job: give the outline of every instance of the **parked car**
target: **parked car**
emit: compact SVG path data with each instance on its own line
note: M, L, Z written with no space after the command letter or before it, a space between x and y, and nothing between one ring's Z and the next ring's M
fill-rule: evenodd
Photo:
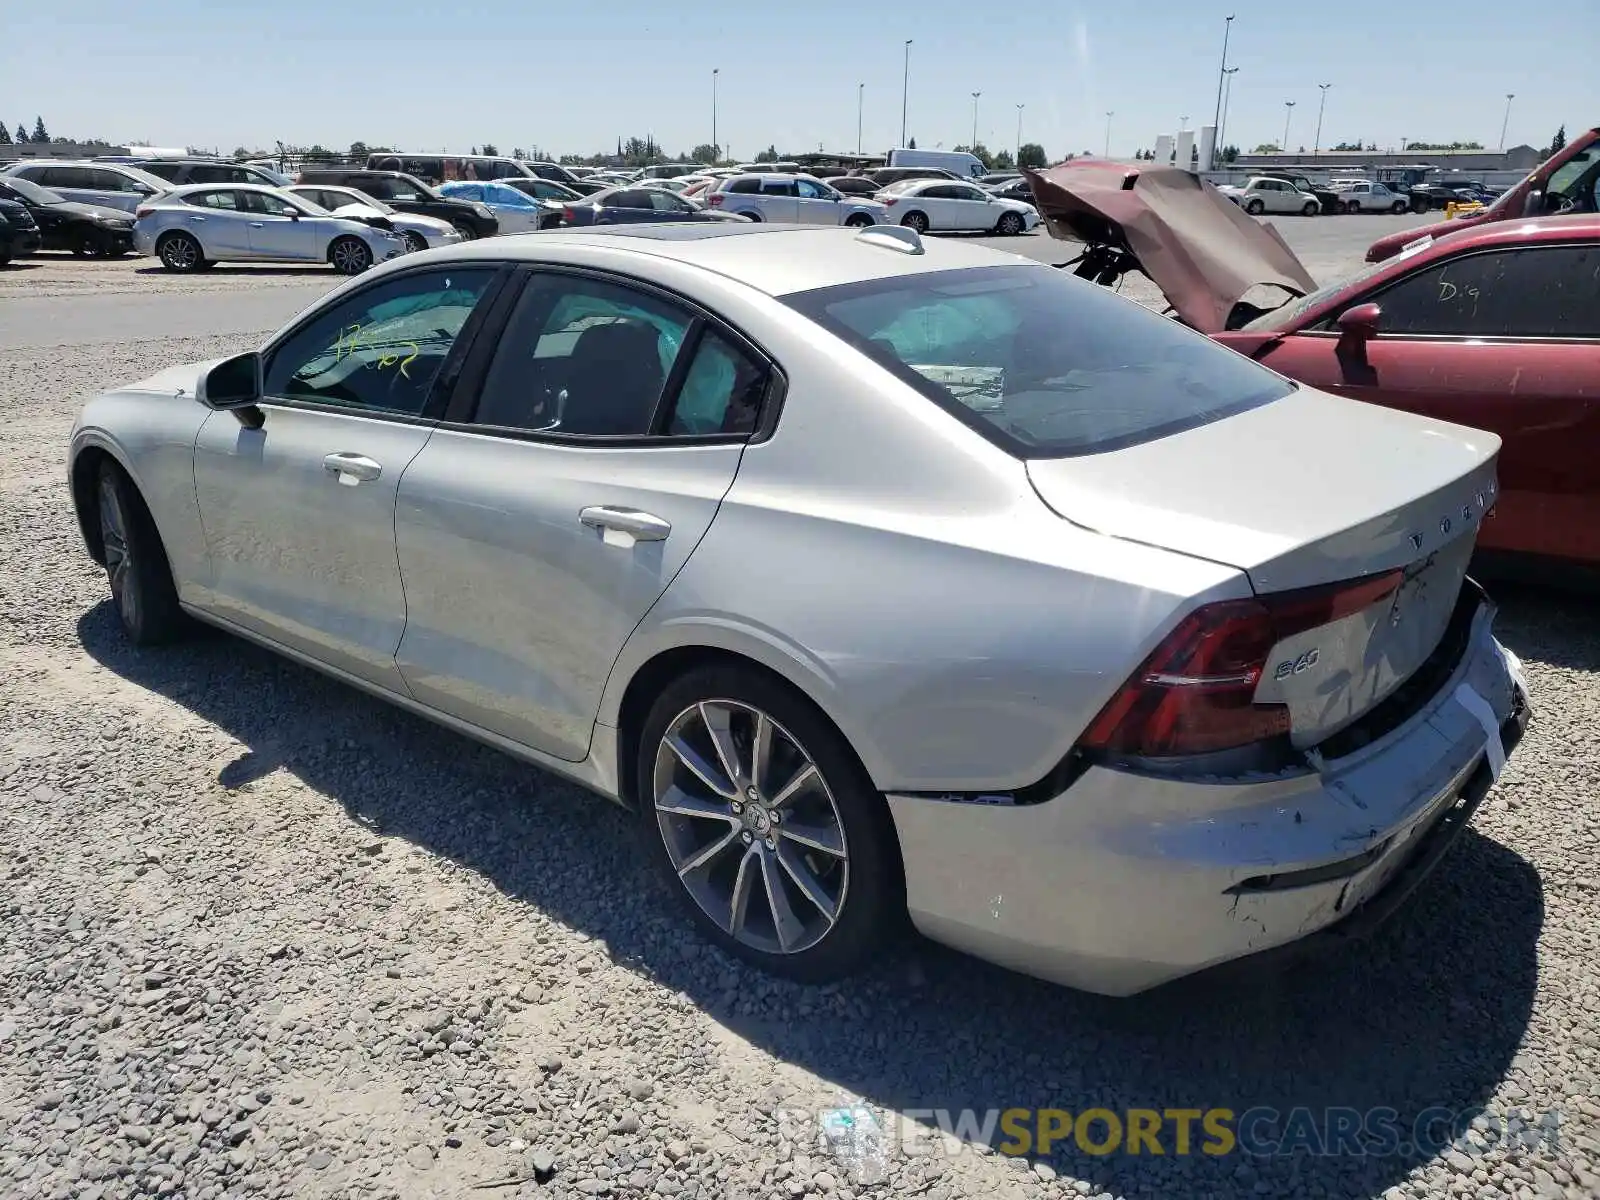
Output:
M327 263L343 274L359 274L373 265L407 253L409 243L398 233L358 220L337 216L280 189L249 185L189 185L152 198L139 208L133 237L136 250L158 257L167 271L190 272L206 269L221 261L263 261L293 263Z
M499 232L499 223L494 214L483 204L445 197L420 180L401 172L324 167L303 169L296 182L303 184L344 186L354 188L380 200L399 211L439 218L449 222L465 240L492 236Z
M41 248L41 236L34 217L26 206L13 200L0 199L0 267L6 266L16 258L31 255Z
M0 175L21 178L58 194L67 200L132 212L147 199L170 189L168 183L135 167L122 164L27 160L12 164Z
M758 221L862 227L887 221L887 208L875 199L841 194L814 177L784 173L741 174L723 179L705 193L706 203L714 209Z
M1485 210L1418 229L1400 231L1375 241L1366 253L1368 263L1384 261L1423 236L1442 236L1466 226L1548 215L1585 215L1600 212L1600 126L1575 134L1569 142L1514 187L1501 194Z
M581 178L580 171L586 171L586 168L568 168L556 163L546 161L518 160L524 168L537 178L548 180L569 187L575 185Z
M116 621L136 645L179 636L191 616L266 646L631 806L665 887L712 941L762 969L813 981L880 961L906 919L932 938L1048 979L1118 995L1312 936L1335 941L1391 912L1463 830L1528 720L1521 671L1492 635L1493 608L1463 575L1499 448L1493 435L1300 387L1143 307L1018 256L888 228L831 230L732 225L548 234L446 249L386 266L315 303L257 351L184 367L88 401L69 436L69 487L88 554L106 569ZM647 900L654 893L627 875L579 883ZM474 367L443 377L454 353Z
M1327 215L1336 215L1345 211L1336 188L1329 184L1314 183L1309 177L1302 173L1285 170L1266 169L1259 172L1263 177L1282 179L1292 184L1297 190L1313 195L1318 200L1320 213Z
M1354 181L1337 189L1336 193L1341 210L1348 213L1375 212L1403 213L1411 206L1407 196L1393 191L1384 184L1366 181Z
M986 173L977 181L982 186L991 189L1023 179L1020 171L1000 171Z
M1217 190L1252 215L1267 213L1295 213L1308 216L1317 215L1321 210L1321 204L1315 196L1300 190L1287 180L1266 176L1254 176L1243 185L1220 185Z
M463 240L456 228L447 221L411 213L403 213L387 204L356 189L329 185L292 185L282 190L298 196L332 213L400 232L411 250L418 251L444 245L451 245Z
M582 181L576 181L575 187L540 178L506 179L499 182L505 186L511 187L536 200L555 202L558 206L603 189L597 186L590 191L581 190L588 186Z
M877 168L863 172L864 177L873 180L880 189L894 183L917 179L957 180L962 178L953 172L942 168L929 166L902 166Z
M1031 230L1039 223L1039 214L1031 203L1002 198L971 183L937 180L906 180L888 186L879 193L878 200L888 208L888 220L915 229L920 233L930 231L991 231L1003 235L1017 235Z
M567 204L562 211L562 224L569 226L607 225L631 223L744 221L745 218L702 207L667 190L636 185L629 185L599 192Z
M561 219L561 206L551 202L544 202L518 189L496 182L486 183L455 182L442 184L437 190L443 197L483 204L496 219L501 233L509 234L532 232L558 225Z
M1018 177L1007 182L989 187L986 189L999 198L1027 204L1031 207L1035 207L1033 195L1030 183L1025 177Z
M937 168L949 172L952 177L968 181L980 180L988 170L978 158L968 152L956 151L923 150L903 147L890 150L887 156L886 166L891 169L898 168Z
M80 257L116 256L131 252L134 217L124 209L73 202L20 176L0 176L0 198L21 204L31 215L37 227L43 249L70 251Z
M131 165L164 180L172 187L203 183L240 183L274 187L282 185L277 175L247 164L200 158L188 159L135 159Z
M830 176L822 180L825 184L844 195L871 198L880 190L880 185L873 179L864 175Z
M1477 543L1505 564L1513 554L1536 566L1600 568L1600 476L1593 467L1600 452L1600 407L1588 399L1600 394L1600 218L1591 216L1483 224L1432 239L1216 338L1293 379L1346 396L1490 430L1501 438L1498 502Z

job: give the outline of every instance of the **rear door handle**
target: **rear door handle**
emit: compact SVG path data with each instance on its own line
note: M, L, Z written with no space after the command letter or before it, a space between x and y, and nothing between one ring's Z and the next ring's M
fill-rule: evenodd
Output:
M607 544L625 544L621 538L613 539L610 534L628 535L632 542L665 540L672 530L669 522L652 514L638 510L606 506L588 506L580 511L580 521L587 527L601 530Z
M251 222L250 225L251 228L259 229L264 228L264 222Z
M382 472L381 464L365 456L350 452L329 453L323 460L325 470L338 475L338 482L347 486L353 486L362 481L378 480Z

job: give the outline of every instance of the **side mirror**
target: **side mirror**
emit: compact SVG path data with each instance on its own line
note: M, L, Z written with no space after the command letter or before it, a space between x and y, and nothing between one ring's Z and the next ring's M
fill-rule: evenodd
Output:
M246 428L260 428L264 421L264 416L258 406L263 394L262 365L259 353L252 351L221 361L207 371L197 385L196 399L211 410L232 412Z
M1367 343L1378 334L1381 317L1381 308L1375 303L1368 302L1354 306L1341 314L1337 319L1336 324L1340 332L1339 347L1341 351L1363 352Z

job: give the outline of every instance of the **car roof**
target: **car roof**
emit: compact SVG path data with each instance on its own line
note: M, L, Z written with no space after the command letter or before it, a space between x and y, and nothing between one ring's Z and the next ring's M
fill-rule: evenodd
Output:
M922 254L911 254L870 236L872 231L820 226L730 222L701 224L645 223L595 230L563 230L477 240L440 252L449 259L538 260L540 247L590 247L608 252L674 261L732 278L773 297L838 285L912 274L966 268L1037 264L1031 259L967 242L921 238Z
M181 185L167 189L166 196L181 196L210 191L236 191L257 192L275 195L286 189L268 185L249 183L223 182L211 182L207 183ZM299 186L316 186L311 184Z
M1600 215L1578 215L1574 214L1484 222L1435 237L1434 246L1445 246L1450 253L1465 247L1485 247L1561 241L1600 241Z

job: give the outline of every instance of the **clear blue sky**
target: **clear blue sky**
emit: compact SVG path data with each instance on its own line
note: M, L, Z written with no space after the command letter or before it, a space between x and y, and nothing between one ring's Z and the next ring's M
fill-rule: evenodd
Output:
M858 84L865 83L863 148L880 151L899 142L904 39L911 36L909 132L923 148L969 141L977 90L979 138L994 149L1013 146L1021 103L1024 140L1041 142L1050 156L1104 147L1110 109L1112 154L1130 155L1189 116L1191 129L1213 118L1225 15L1234 12L1229 140L1245 146L1282 139L1286 100L1295 100L1289 144L1312 146L1321 82L1330 82L1322 141L1499 141L1506 92L1515 92L1506 144L1546 145L1557 127L1600 123L1600 0L1289 3L1238 0L1230 6L1163 0L1099 3L807 0L779 4L649 0L548 3L508 0L423 6L411 0L279 0L231 5L209 0L74 0L59 4L11 0L0 45L0 118L11 127L42 114L53 133L172 145L269 147L274 141L342 147L357 139L411 149L465 149L483 142L587 154L615 146L618 136L653 134L672 153L712 139L712 68L718 68L717 137L734 156L749 158L772 142L782 151L856 148Z

